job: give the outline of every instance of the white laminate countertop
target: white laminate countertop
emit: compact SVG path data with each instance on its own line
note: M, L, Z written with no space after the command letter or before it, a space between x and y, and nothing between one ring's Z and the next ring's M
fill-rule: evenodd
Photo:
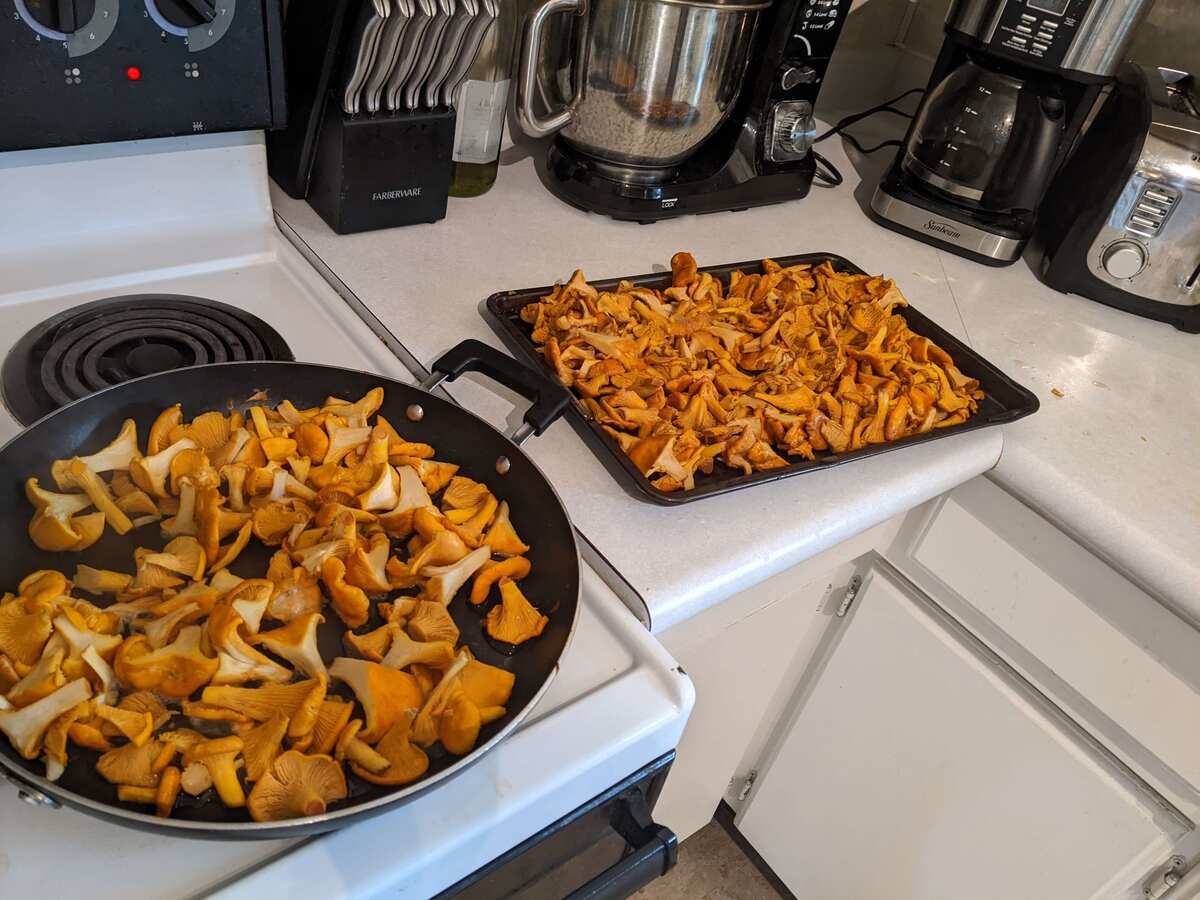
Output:
M994 467L999 482L1158 596L1200 623L1200 394L1200 339L1043 287L1023 263L1001 271L979 266L885 230L870 221L859 206L870 194L839 147L830 142L821 148L846 174L845 186L816 189L803 201L640 226L577 211L554 198L540 184L526 148L509 149L496 186L480 199L451 199L447 217L439 223L339 237L306 205L273 188L273 203L286 228L386 325L424 367L460 340L472 337L503 346L479 312L483 300L495 291L544 285L568 277L576 266L595 279L663 270L676 250L689 249L703 266L821 250L844 255L867 270L894 276L911 303L1040 395L1043 410L1010 428L978 431L676 508L660 508L629 498L565 421L524 447L549 476L590 548L584 550L607 576L629 604L643 603L653 631L664 630L722 600ZM447 387L453 398L508 432L518 423L526 404L503 388L469 376Z

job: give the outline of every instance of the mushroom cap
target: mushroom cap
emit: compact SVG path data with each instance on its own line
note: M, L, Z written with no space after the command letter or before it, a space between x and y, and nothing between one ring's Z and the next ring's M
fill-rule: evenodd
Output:
M118 677L123 684L138 690L153 690L170 697L185 698L210 681L219 667L219 660L205 656L200 649L202 626L194 625L181 629L175 641L158 650L153 650L144 636L134 636L126 639L117 652L114 667Z
M257 782L249 797L248 806L251 817L258 822L275 821L320 815L325 812L329 803L344 799L347 795L347 786L342 766L327 755L306 755L294 750L290 750L276 758L272 766Z
M497 640L516 645L540 635L549 621L548 617L540 613L528 600L513 581L505 579L500 582L501 603L491 609L485 619L485 627L489 635Z
M291 680L292 672L257 651L244 640L239 630L244 618L231 606L224 602L215 606L207 621L207 634L212 645L218 654L219 666L211 681L215 685L240 684L253 680L283 683Z
M314 753L328 754L333 751L337 738L351 717L353 710L353 703L334 698L326 698L321 704L313 730L310 748Z
M376 742L401 718L406 710L420 708L422 700L420 687L410 674L369 661L338 657L329 668L330 675L343 681L351 687L365 712L367 726L360 738L368 743Z
M51 694L65 683L66 678L61 669L65 653L64 649L58 649L40 658L34 667L5 693L5 697L12 706L19 708L27 706Z
M96 768L99 774L112 784L145 787L155 787L158 781L158 775L153 770L153 764L164 746L158 740L150 740L140 746L130 743L102 755L96 763Z
M52 622L49 613L44 610L28 612L24 603L18 600L0 605L0 652L15 662L32 666L39 658L52 630Z
M438 720L438 736L443 746L449 753L460 756L470 753L477 741L482 723L479 709L457 685Z
M363 590L345 582L346 567L342 560L334 555L323 560L320 568L322 580L329 592L335 610L349 628L355 628L365 624L369 616L370 604L369 599Z
M152 717L154 730L161 727L171 718L171 712L152 691L136 691L124 697L117 705L120 709L143 713L149 713Z
M286 734L289 722L288 717L278 713L270 719L246 732L241 736L244 743L243 752L246 768L246 781L253 782L260 780L269 769L281 751L283 738Z
M460 677L460 684L468 698L479 707L505 706L510 698L515 682L515 675L507 670L482 662L473 658L464 668Z
M163 569L168 569L194 581L204 575L204 565L208 557L204 557L204 549L196 538L185 534L168 541L161 553L151 553L142 561L149 564L161 565Z
M452 644L457 644L460 632L456 624L443 603L434 600L421 600L406 622L405 627L409 634L421 641L446 641Z
M317 611L294 619L283 627L254 636L253 643L263 645L266 649L290 662L300 673L313 677L325 677L327 670L319 651L317 640L317 629L326 619Z
M392 643L394 635L399 631L398 627L389 623L385 624L371 631L361 635L348 630L344 635L344 641L348 648L364 659L376 662L382 662Z
M484 543L488 544L496 554L507 556L519 556L529 551L530 547L520 539L511 523L509 506L506 501L500 503L495 519L483 538Z
M304 681L287 684L265 684L257 688L250 688L227 686L213 686L205 689L201 697L205 703L226 708L257 722L265 722L278 712L290 718L289 736L296 737L307 733L314 725L325 695L326 682L322 679L309 679ZM304 731L296 730L307 725Z

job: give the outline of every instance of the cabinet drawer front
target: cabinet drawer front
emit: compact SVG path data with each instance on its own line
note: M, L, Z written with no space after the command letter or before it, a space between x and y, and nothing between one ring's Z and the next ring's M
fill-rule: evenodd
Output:
M982 478L952 492L905 554L1006 636L1193 787L1200 789L1200 671L1200 634L1028 508ZM925 581L918 568L914 579Z

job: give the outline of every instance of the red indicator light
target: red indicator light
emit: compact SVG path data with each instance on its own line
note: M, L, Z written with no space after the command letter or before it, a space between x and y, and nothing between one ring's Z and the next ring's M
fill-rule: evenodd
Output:
M139 81L142 75L140 68L133 66L129 66L125 72L126 76L129 81Z

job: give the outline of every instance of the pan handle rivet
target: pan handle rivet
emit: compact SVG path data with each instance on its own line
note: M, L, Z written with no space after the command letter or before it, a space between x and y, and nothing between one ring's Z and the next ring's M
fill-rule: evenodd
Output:
M423 406L414 403L408 406L406 410L406 415L409 420L415 422L422 421L424 414Z
M498 474L503 475L507 474L511 468L511 463L507 456L501 456L496 459L495 468Z
M61 804L57 801L45 794L27 788L23 788L18 791L18 798L31 806L55 809L61 808Z

